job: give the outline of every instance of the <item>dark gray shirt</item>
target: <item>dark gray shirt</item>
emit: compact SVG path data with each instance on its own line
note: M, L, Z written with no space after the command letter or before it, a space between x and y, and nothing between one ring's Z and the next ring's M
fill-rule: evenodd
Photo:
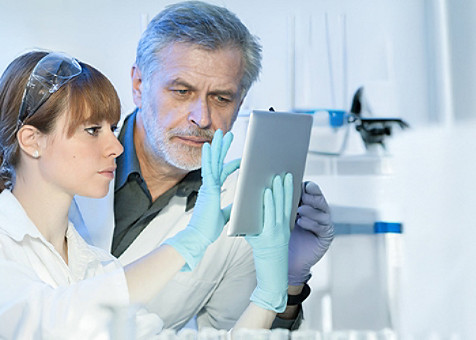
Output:
M115 226L112 245L112 254L117 257L121 255L150 222L169 202L174 196L187 197L186 211L192 209L195 203L198 191L201 185L201 175L200 170L192 171L185 176L183 180L153 201L150 193L142 176L139 163L133 141L133 135L136 115L136 111L124 119L124 125L119 136L120 141L124 147L124 152L118 157L116 162L117 166L116 174L114 204Z

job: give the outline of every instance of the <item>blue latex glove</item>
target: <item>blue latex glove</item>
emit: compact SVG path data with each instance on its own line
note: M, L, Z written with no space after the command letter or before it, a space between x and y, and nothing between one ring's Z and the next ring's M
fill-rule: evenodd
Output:
M328 205L318 185L312 182L304 182L303 187L300 206L298 208L295 226L291 233L289 248L289 285L301 285L308 281L311 276L310 270L322 257L330 246L334 236L334 228L332 224Z
M253 253L257 279L257 285L251 297L251 301L260 307L280 313L284 311L286 307L288 282L287 278L288 268L288 252L290 232L290 217L292 208L293 186L293 179L291 174L286 174L284 178L284 184L280 176L276 176L273 181L273 189L265 189L264 198L264 224L262 233L257 236L245 236L246 239L253 249Z
M186 262L181 271L188 271L193 270L203 256L208 246L218 238L222 231L224 226L228 221L230 214L230 206L222 210L220 201L221 187L223 183L229 175L239 168L240 164L240 160L235 160L223 166L224 160L233 138L232 132L228 132L223 138L222 130L217 130L214 135L211 146L209 143L205 143L202 148L202 166L201 170L202 180L202 185L199 190L197 199L189 225L184 229L171 238L167 239L164 243L173 246L184 258Z

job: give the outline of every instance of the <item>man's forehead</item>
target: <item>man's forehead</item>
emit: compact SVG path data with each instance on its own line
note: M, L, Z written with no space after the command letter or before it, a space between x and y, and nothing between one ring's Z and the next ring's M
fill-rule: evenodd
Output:
M188 89L197 90L201 90L202 88L206 88L208 92L216 94L231 95L236 95L240 90L240 84L238 83L223 82L223 83L218 82L208 83L201 81L196 81L195 77L190 77L177 75L176 77L172 77L166 80L166 86L172 86L183 87Z
M168 73L169 80L173 78L181 78L186 79L192 76L217 79L218 83L221 78L225 84L239 83L244 73L244 65L242 55L240 50L236 48L228 47L216 50L209 50L197 45L176 43L169 45L160 51L157 60L158 64L157 67L158 73Z

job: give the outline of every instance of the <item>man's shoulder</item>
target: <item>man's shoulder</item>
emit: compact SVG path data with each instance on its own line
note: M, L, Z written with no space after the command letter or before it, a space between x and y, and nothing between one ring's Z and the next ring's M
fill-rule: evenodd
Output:
M119 127L116 132L116 135L121 142L122 144L124 136L124 135L128 129L133 129L137 112L137 108L128 114L123 115L122 114L118 123L118 127Z

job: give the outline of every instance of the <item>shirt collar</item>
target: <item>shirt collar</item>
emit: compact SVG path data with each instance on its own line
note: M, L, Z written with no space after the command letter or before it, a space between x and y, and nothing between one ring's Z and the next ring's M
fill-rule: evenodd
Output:
M123 127L120 133L118 138L124 148L124 152L116 159L117 170L116 171L116 176L115 191L121 188L126 183L129 176L134 173L141 175L140 165L137 156L134 144L133 134L137 111L137 109L125 119Z
M201 171L199 168L198 170L194 170L190 172L178 183L177 188L177 195L180 196L187 197L193 192L198 192L199 189L202 183L201 176Z
M184 179L179 183L177 191L177 195L180 196L187 197L186 205L185 207L185 211L188 211L194 208L198 195L198 191L202 183L201 170L195 170L188 173Z
M99 253L82 238L71 222L69 222L66 235L68 246L68 265L74 278L78 281L85 278L88 267L96 265L99 262L106 260L111 260L110 258L102 256L98 256Z
M41 238L42 237L40 232L27 215L20 203L12 193L10 190L5 189L0 194L0 230L4 231L16 241L22 241L26 235L37 238Z
M41 233L29 218L20 203L10 190L3 190L0 194L0 231L4 232L10 237L17 242L22 242L26 236L33 238L39 239L50 248L54 250L53 246L45 240ZM69 266L73 271L75 277L80 279L84 278L87 268L91 263L110 259L104 256L98 256L97 252L88 245L86 243L75 229L71 222L69 222L66 233L68 241Z

